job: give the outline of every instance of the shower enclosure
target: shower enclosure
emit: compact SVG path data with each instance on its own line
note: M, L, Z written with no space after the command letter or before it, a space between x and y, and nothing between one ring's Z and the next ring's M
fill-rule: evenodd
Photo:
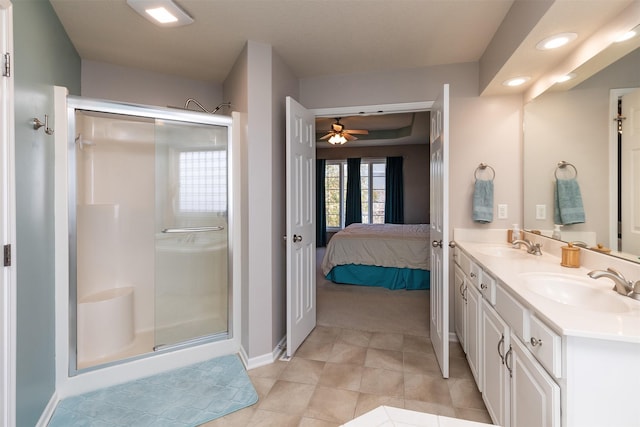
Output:
M162 352L228 338L230 329L230 194L229 190L231 121L229 117L68 97L68 168L70 331L70 373Z

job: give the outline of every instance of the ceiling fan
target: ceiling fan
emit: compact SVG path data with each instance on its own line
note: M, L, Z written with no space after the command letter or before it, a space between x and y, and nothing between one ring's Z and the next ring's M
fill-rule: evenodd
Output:
M368 130L363 130L345 129L344 125L340 121L341 118L335 118L336 122L331 125L331 130L327 134L320 138L320 140L328 140L328 142L334 145L339 144L343 144L349 141L354 141L358 139L357 137L353 136L353 134L366 135L369 133Z

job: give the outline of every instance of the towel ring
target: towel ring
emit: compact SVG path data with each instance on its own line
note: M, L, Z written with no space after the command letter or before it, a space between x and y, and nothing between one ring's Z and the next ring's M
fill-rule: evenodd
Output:
M476 182L479 178L478 173L487 169L488 168L491 170L492 174L491 180L492 182L495 178L495 170L489 165L484 163L480 163L478 167L475 170L474 175Z
M565 169L566 167L570 167L573 169L574 173L574 178L577 178L578 174L577 168L572 164L563 160L557 163L557 166L554 173L556 180L558 179L558 171L561 169Z

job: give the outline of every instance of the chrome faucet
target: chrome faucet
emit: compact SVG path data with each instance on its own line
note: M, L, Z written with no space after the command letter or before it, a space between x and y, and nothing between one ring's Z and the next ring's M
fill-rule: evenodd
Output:
M534 243L528 240L525 240L517 239L512 241L512 246L519 249L521 245L525 245L526 249L527 249L527 253L532 254L538 256L542 255L541 248L541 244L539 243Z
M636 281L634 285L633 281L629 281L618 271L612 268L608 268L607 270L594 270L589 272L588 276L594 279L602 278L602 277L611 279L615 285L613 289L620 294L640 301L640 281Z

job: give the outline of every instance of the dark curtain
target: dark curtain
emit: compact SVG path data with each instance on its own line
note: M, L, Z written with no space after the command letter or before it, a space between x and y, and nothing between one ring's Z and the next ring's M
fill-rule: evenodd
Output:
M404 205L403 182L403 157L387 157L386 161L385 182L385 223L396 224L400 224L404 223Z
M347 158L347 183L346 200L345 223L345 227L353 223L361 223L362 221L361 183L360 168L361 162L361 158Z
M326 217L325 194L325 171L326 159L316 159L316 235L316 247L322 247L326 246Z

